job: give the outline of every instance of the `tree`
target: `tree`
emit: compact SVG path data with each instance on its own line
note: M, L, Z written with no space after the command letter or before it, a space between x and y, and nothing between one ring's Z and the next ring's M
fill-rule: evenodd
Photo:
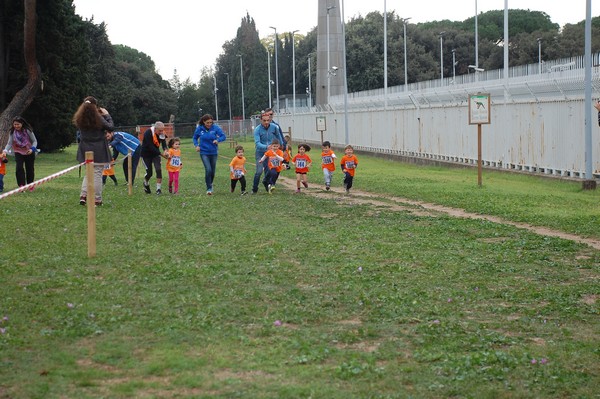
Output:
M6 143L8 132L12 124L12 119L16 116L21 114L31 103L36 94L40 91L42 85L40 67L37 62L36 49L36 27L37 23L36 12L36 0L24 0L23 46L28 78L27 82L23 88L17 92L6 109L0 114L0 131L2 134L0 142L4 144Z

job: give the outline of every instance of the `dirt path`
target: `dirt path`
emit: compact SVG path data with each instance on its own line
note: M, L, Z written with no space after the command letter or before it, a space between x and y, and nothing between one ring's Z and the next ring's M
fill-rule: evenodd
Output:
M350 195L346 195L342 188L332 188L333 193L322 190L321 186L314 186L302 192L306 195L310 195L321 198L331 199L333 195L337 201L341 203L370 204L379 207L384 207L396 211L406 211L417 215L430 216L435 216L436 213L443 213L454 217L476 219L484 220L496 223L514 226L518 228L525 229L540 235L560 238L580 243L586 244L595 249L600 250L600 240L582 237L572 234L537 226L533 226L529 224L510 221L494 216L484 215L473 213L460 209L393 196L380 194L377 195L353 189ZM278 182L291 190L296 190L296 180L281 175Z

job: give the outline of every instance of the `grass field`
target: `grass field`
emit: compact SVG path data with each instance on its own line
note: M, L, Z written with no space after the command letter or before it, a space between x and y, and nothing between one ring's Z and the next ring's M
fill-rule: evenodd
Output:
M234 150L222 147L214 196L205 196L202 165L189 140L184 140L181 194L144 195L139 178L133 196L128 196L126 186L105 186L104 206L97 208L97 257L87 258L85 207L78 205L80 179L75 170L32 191L0 200L0 398L597 398L600 381L600 251L572 241L537 234L502 223L391 209L355 201L335 191L324 195L318 162L309 175L310 192L298 195L279 185L274 194L242 195L230 193L227 167ZM482 188L477 187L477 171L405 165L360 154L354 189L377 194L430 202L600 239L600 192L581 190L581 184L519 175L484 172ZM59 154L41 154L35 165L38 179L75 164L73 148ZM5 180L7 190L14 187L14 164L10 162ZM253 143L245 143L247 157L253 162ZM123 178L119 165L115 171L122 184ZM333 184L342 186L339 172Z

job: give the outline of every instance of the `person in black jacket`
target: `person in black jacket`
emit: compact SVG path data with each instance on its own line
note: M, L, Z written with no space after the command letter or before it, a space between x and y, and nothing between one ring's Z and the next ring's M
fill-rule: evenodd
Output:
M154 125L145 131L143 137L141 145L141 157L146 171L143 184L145 192L150 195L151 191L149 184L149 181L153 174L152 168L154 167L156 174L156 194L159 195L162 193L161 188L162 180L161 157L168 158L167 151L166 136L164 132L165 128L163 123L161 121L157 121ZM163 151L160 150L161 146Z

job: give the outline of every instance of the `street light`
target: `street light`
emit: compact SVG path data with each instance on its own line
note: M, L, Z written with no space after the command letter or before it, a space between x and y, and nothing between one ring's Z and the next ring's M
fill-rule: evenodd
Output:
M410 17L402 19L403 23L404 41L404 91L406 91L407 85L408 84L407 77L407 36L406 31L407 21L412 18Z
M440 41L440 69L441 83L442 87L444 84L443 80L444 78L444 74L443 67L444 69L443 58L443 35L447 32L443 31L439 33Z
M279 95L279 90L278 69L278 41L277 30L275 27L271 26L269 27L274 30L275 34L274 46L275 48L275 71L276 79L275 77L276 85L276 94L277 112L281 111L280 110Z
M479 68L478 55L478 23L477 0L475 0L475 20L474 18L475 24L475 63L476 81L478 78L477 69Z
M229 115L229 120L231 121L232 118L231 113L231 105L230 86L230 78L229 73L225 73L226 76L227 74L227 79L228 97Z
M330 83L331 77L330 54L330 28L329 15L330 10L335 8L335 6L329 6L326 8L327 14L326 27L327 49L327 72L328 70L327 78L327 104L329 104L330 100Z
M293 104L292 111L293 115L295 114L296 102L296 87L295 66L295 33L299 30L295 30L291 32L292 36L292 72L293 94Z
M452 49L452 68L453 76L452 83L455 84L455 67L457 64L456 60L455 59L455 49Z
M306 90L307 95L308 93L309 103L309 110L311 106L312 108L312 97L311 92L312 94L311 75L311 55L313 54L309 54L308 59L308 86Z
M217 92L218 90L216 80L216 74L213 75L214 87L215 106L215 113L216 121L220 120L219 119L218 112L218 99Z
M237 54L237 55L240 59L240 72L241 90L242 110L243 116L242 120L245 121L245 107L244 92L244 88L243 81L244 83L243 76L243 58L242 54Z
M272 97L271 88L272 82L271 78L270 57L270 52L268 48L267 47L267 51L268 59L267 57L268 65L268 92L269 104L269 108L272 108Z
M387 8L386 1L384 0L384 11L383 32L384 60L384 109L387 109L388 97L387 99L388 83L388 69L387 46Z
M543 73L542 72L542 68L541 53L541 44L542 40L541 38L537 38L538 46L538 58L539 70L539 74Z

